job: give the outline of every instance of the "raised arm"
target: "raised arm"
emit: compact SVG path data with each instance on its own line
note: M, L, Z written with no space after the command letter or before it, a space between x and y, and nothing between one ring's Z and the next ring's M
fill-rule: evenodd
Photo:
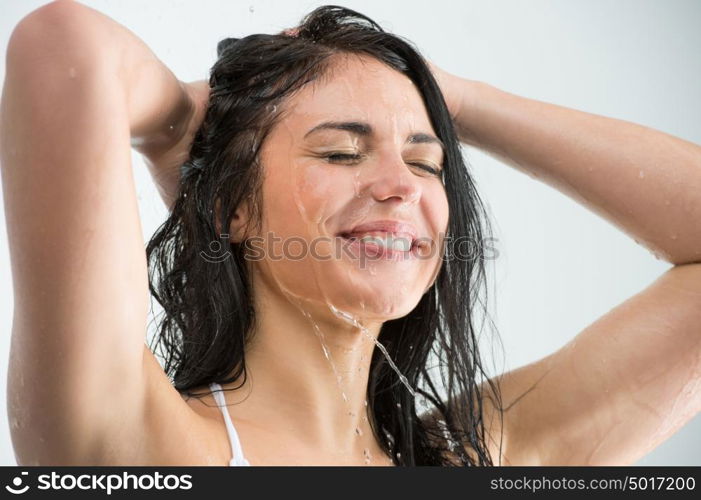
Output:
M532 175L569 196L615 225L663 259L675 264L701 262L701 172L701 146L638 124L588 113L511 94L483 82L463 79L432 66L444 91L460 137L463 142L488 152L510 166Z
M460 78L433 67L463 142L487 151L514 168L527 171L602 216L675 266L649 286L596 321L561 349L543 359L501 376L504 417L504 464L561 465L627 464L639 459L681 427L701 409L701 257L701 149L698 145L643 126L517 96L482 83ZM495 422L492 434L498 437L500 426ZM492 449L496 461L496 444Z
M0 107L0 161L14 288L14 308L7 402L13 443L18 464L91 464L146 461L145 451L154 436L148 429L171 424L165 417L157 423L160 409L171 411L180 400L144 342L149 298L146 261L130 164L130 146L134 140L145 150L167 149L182 131L190 109L183 86L136 36L107 17L76 2L62 0L44 6L24 18L13 31L7 52L7 68Z

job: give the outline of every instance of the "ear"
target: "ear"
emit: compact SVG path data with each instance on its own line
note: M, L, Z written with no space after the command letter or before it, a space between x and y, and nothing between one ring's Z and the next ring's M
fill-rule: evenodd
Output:
M244 202L238 207L231 220L229 228L229 240L234 243L240 243L245 239L246 235L247 226L249 222L249 218L250 212L248 208L248 203Z
M231 220L228 230L223 229L219 215L220 207L220 202L217 198L215 202L215 224L218 236L219 234L221 238L228 238L230 242L239 243L243 241L246 235L246 225L248 224L250 212L247 201L240 204Z

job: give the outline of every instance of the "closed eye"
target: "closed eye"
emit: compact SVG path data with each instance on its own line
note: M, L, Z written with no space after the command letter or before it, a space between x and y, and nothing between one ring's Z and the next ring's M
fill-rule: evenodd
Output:
M331 153L323 156L325 158L329 161L333 163L342 162L342 163L349 162L355 162L363 159L366 155L358 154L335 153ZM438 176L442 175L440 170L428 164L417 162L412 162L408 164L410 164L418 167L428 172L433 175Z
M326 158L330 161L334 162L341 161L341 162L350 160L355 161L362 159L365 155L355 154L333 153L326 155L323 157Z

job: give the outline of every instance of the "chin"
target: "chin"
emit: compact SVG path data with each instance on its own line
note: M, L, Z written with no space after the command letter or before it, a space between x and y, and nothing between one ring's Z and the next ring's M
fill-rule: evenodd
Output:
M386 321L404 317L414 309L420 300L420 296L401 294L395 289L387 290L385 285L385 290L367 291L359 294L357 289L349 290L340 297L336 300L330 300L331 304L339 310L352 315L362 321Z
M395 273L385 273L379 272L372 274L366 270L350 269L344 265L335 264L318 270L323 278L316 283L324 283L325 288L324 293L325 301L340 310L361 319L380 321L395 319L405 316L413 310L420 300L425 287L423 280L413 272Z

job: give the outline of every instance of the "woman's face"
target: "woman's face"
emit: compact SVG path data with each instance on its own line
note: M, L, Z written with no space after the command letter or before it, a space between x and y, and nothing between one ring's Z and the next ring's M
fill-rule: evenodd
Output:
M434 131L419 93L410 79L372 58L364 56L338 58L327 77L304 87L286 101L281 119L265 140L260 157L264 173L262 192L262 232L251 246L265 250L265 257L254 262L259 277L270 287L326 308L331 305L360 319L385 320L401 317L410 312L433 282L441 264L442 247L449 216L446 194L438 171L443 167L443 148Z

